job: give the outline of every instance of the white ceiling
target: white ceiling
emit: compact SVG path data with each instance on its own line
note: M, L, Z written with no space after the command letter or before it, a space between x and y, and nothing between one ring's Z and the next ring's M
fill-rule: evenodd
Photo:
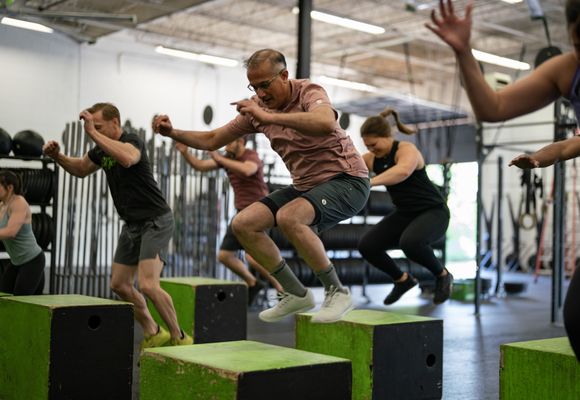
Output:
M118 30L127 29L138 41L242 60L259 48L275 48L283 52L289 60L295 60L297 55L297 15L291 12L298 2L294 0L177 0L173 1L153 0L39 0L31 1L17 0L7 9L0 9L0 13L41 21L81 41L92 41ZM406 5L410 0L313 0L313 9L385 27L385 33L378 35L362 33L316 21L312 22L312 75L323 75L366 83L388 91L411 94L422 99L455 107L459 105L459 92L456 66L452 52L433 34L424 27L432 9L438 5L438 0L414 0L417 9L413 12ZM526 2L511 4L498 0L475 0L472 44L474 48L507 57L523 60L533 65L537 52L548 44L543 23L538 20L532 20ZM564 0L539 0L547 19L553 44L564 51L570 49L564 19ZM497 71L514 75L514 71L486 65L485 72ZM461 16L468 0L456 0L454 5Z

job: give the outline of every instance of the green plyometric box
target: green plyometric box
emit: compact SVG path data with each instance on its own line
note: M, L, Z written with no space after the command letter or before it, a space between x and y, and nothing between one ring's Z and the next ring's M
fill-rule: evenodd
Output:
M537 400L555 399L560 400L580 400L580 365L574 354L567 337L555 338L505 344L500 346L500 399L505 400L514 400L518 399Z
M343 400L351 400L351 362L345 359L251 341L231 341L229 342L200 344L149 349L145 351L141 358L140 383L140 400L273 400L320 400L324 399Z
M78 295L47 295L43 296L10 296L0 298L0 325L2 329L0 336L0 400L23 400L68 399L99 400L107 399L130 400L132 395L133 345L133 306L129 303Z
M246 339L247 329L247 286L243 283L200 277L161 278L161 287L171 296L181 328L192 337L195 343L206 343L241 340ZM149 301L149 308L154 319L159 323L165 326L158 313Z
M12 296L12 294L8 293L0 292L0 297Z
M352 398L357 400L416 399L440 399L442 395L443 324L441 320L418 316L414 316L373 310L354 310L337 322L326 324L311 323L312 314L308 313L296 315L296 348L308 351L351 359L353 372Z
M453 283L453 287L452 292L450 298L455 300L464 301L473 301L475 298L475 279L463 279L461 280L455 280Z

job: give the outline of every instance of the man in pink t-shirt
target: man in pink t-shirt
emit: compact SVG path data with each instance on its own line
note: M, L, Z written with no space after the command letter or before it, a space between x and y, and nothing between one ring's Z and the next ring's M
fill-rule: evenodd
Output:
M241 137L225 146L226 156L216 152L210 152L210 159L200 159L188 151L188 147L182 143L176 142L176 148L183 156L186 161L196 170L204 172L224 168L234 192L234 206L238 212L255 202L260 200L269 193L268 187L264 179L263 164L255 150L245 148L245 138ZM248 304L252 305L253 301L260 290L266 286L264 282L256 278L245 266L236 253L244 248L234 234L230 223L222 240L218 256L218 260L229 269L245 281L248 287ZM260 265L248 254L246 254L247 263L270 282L277 291L284 291L279 283Z
M256 52L246 60L248 88L255 93L254 97L232 103L240 115L224 126L205 132L175 130L166 114L156 117L153 125L154 131L194 148L214 150L248 133L263 132L269 140L272 148L281 156L293 179L292 185L274 192L238 213L232 223L233 231L248 253L274 276L283 288L276 306L260 313L260 319L269 322L277 321L288 315L312 309L315 305L311 290L304 287L281 256L280 251L265 231L277 225L300 255L314 271L325 287L325 299L319 312L313 316L312 321L324 323L338 320L353 307L349 290L342 285L318 235L314 230L323 231L357 214L365 205L370 189L367 167L348 136L338 125L337 114L322 87L307 80L289 79L284 56L276 50L264 49Z

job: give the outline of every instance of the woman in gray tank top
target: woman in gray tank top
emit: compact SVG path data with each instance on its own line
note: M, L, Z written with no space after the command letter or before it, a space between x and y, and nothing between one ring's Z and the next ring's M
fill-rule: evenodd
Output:
M0 292L11 293L15 295L24 295L41 294L44 286L44 279L45 257L33 234L31 224L32 214L28 203L22 194L22 184L20 178L13 171L0 171L0 238L10 259L10 263L5 268L0 280Z

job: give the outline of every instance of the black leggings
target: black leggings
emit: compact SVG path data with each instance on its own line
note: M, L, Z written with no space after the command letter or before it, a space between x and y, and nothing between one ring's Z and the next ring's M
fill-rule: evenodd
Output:
M16 266L9 263L0 279L0 292L10 293L14 295L41 295L44 287L44 279L45 257L44 252L40 252L38 256L23 264Z
M565 300L563 309L564 325L569 338L570 343L578 361L580 362L580 274L577 269L572 277Z
M404 213L396 211L383 219L369 230L359 241L358 248L362 256L374 266L386 273L394 280L399 280L403 274L391 257L386 254L386 250L400 248L409 259L427 268L437 277L444 268L434 253L431 244L440 239L446 232L449 222L449 213L446 208L440 207L417 213Z

